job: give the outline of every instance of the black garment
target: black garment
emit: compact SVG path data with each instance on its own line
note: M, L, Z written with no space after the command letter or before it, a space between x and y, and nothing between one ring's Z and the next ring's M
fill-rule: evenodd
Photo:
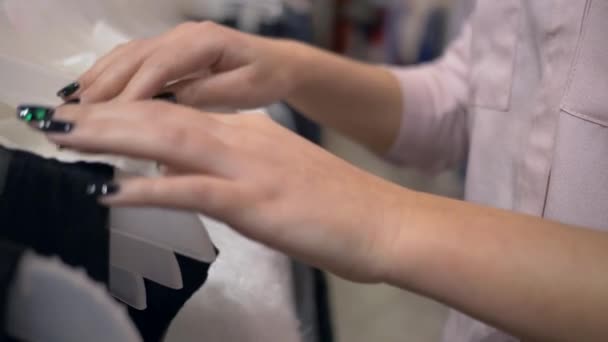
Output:
M29 153L1 149L0 154L11 156L4 183L4 190L0 199L0 237L30 247L39 254L46 256L57 255L69 266L83 267L92 279L108 284L109 276L109 232L107 228L109 209L98 204L96 199L86 196L85 189L89 183L107 181L113 179L113 168L107 165L82 163L68 164L42 158Z
M113 178L113 168L107 165L92 163L77 163L71 164L43 158L29 153L0 149L0 238L11 240L32 248L38 253L44 255L57 255L68 265L84 268L90 277L102 283L109 284L109 232L108 225L109 209L98 204L96 199L86 195L87 184L92 183L100 184ZM146 280L147 299L148 307L145 311L130 310L130 315L146 342L156 342L162 340L171 322L189 298L203 285L207 278L208 264L177 256L183 277L184 289L176 291Z
M0 240L0 323L2 328L0 328L0 341L5 342L13 341L15 340L5 335L4 328L6 325L6 315L9 291L15 276L22 256L24 252L23 248L19 246L3 240Z
M170 324L184 305L201 286L205 283L208 274L209 264L199 262L192 259L177 255L178 262L181 269L184 287L180 290L175 290L167 288L150 281L146 280L145 283L147 294L147 309L144 311L139 311L130 307L129 313L134 322L139 329L145 342L158 342L163 340L166 334Z
M42 255L57 255L67 264L84 268L90 277L98 281L108 283L109 240L109 233L106 227L109 210L98 205L95 200L84 196L86 186L89 182L109 180L113 175L113 168L98 164L63 164L54 160L47 160L29 153L0 149L0 238L12 241L0 243L0 303L3 310L6 304L8 280L13 277L23 250L16 246L17 243L32 249ZM3 335L0 340L8 342L16 340ZM0 322L5 323L4 310Z

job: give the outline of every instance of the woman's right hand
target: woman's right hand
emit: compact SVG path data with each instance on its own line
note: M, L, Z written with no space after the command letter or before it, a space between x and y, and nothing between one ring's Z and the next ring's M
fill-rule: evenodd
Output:
M211 107L252 108L267 105L287 97L294 88L297 78L294 74L294 65L300 50L306 49L305 45L290 41L268 39L244 33L210 22L194 23L185 23L162 35L147 39L135 40L119 46L102 58L77 80L79 88L75 93L64 96L66 100L80 98L82 103L93 103L112 100L129 101L150 98L160 93L173 92L180 104L196 107L206 106Z

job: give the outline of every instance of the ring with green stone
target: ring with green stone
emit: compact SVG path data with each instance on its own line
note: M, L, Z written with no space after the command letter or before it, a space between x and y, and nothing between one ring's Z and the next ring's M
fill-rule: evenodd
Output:
M54 113L54 109L49 107L30 105L23 105L19 106L17 110L18 118L26 122L46 121L51 119Z

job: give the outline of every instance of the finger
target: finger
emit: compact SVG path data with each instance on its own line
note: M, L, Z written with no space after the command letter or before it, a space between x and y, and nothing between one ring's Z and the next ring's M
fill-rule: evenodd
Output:
M221 56L221 52L214 42L208 40L196 43L192 43L192 37L185 37L180 41L173 42L170 49L160 49L154 54L144 61L128 83L123 92L119 95L119 100L126 101L130 101L138 99L144 99L152 97L162 90L170 82L176 81L201 70L208 70Z
M159 170L162 175L167 176L178 176L185 175L189 173L188 170L182 170L174 168L164 165L159 165Z
M106 54L96 61L92 67L91 67L78 78L78 83L80 88L77 92L70 96L70 98L76 98L95 81L103 72L107 67L113 63L117 56L121 55L124 51L129 49L129 43L125 43L119 45Z
M218 134L227 134L227 128L223 123L204 113L186 108L158 101L143 101L132 103L109 103L93 105L65 106L57 108L53 120L73 123L73 128L67 132L49 132L48 138L55 143L64 147L87 152L98 153L118 154L140 159L153 160L177 169L203 171L218 174L226 173L233 167L232 150L220 139Z
M146 206L172 208L200 212L219 219L223 219L241 205L247 199L247 194L234 183L224 179L200 175L192 175L188 176L182 176L151 178L132 178L121 181L112 187L116 192L106 197L101 198L102 203L112 206L133 206L137 207Z
M133 76L148 57L153 54L158 45L150 39L145 41L136 41L131 43L121 51L115 54L107 61L107 65L96 77L92 82L86 81L87 86L81 91L80 99L82 103L93 103L111 100L122 92Z
M257 86L251 81L253 72L252 68L245 67L207 77L192 79L181 81L167 87L167 91L174 93L178 103L194 107L224 107L252 108L262 104L263 100L256 93Z

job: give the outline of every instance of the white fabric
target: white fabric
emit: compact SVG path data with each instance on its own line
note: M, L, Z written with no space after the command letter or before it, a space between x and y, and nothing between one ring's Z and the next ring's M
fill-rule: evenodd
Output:
M83 272L70 269L57 260L42 258L27 252L20 262L14 282L10 288L7 312L8 321L6 329L9 334L21 340L32 342L104 342L108 341L127 342L140 342L141 339L125 310L112 299L101 285L91 283Z
M290 272L290 262L287 258L277 257L276 252L244 238L222 223L206 219L206 226L220 251L219 256L209 270L209 277L205 285L187 304L174 322L165 342L235 341L244 342L292 342L301 341L299 330L299 323L296 318L293 307L292 278Z

